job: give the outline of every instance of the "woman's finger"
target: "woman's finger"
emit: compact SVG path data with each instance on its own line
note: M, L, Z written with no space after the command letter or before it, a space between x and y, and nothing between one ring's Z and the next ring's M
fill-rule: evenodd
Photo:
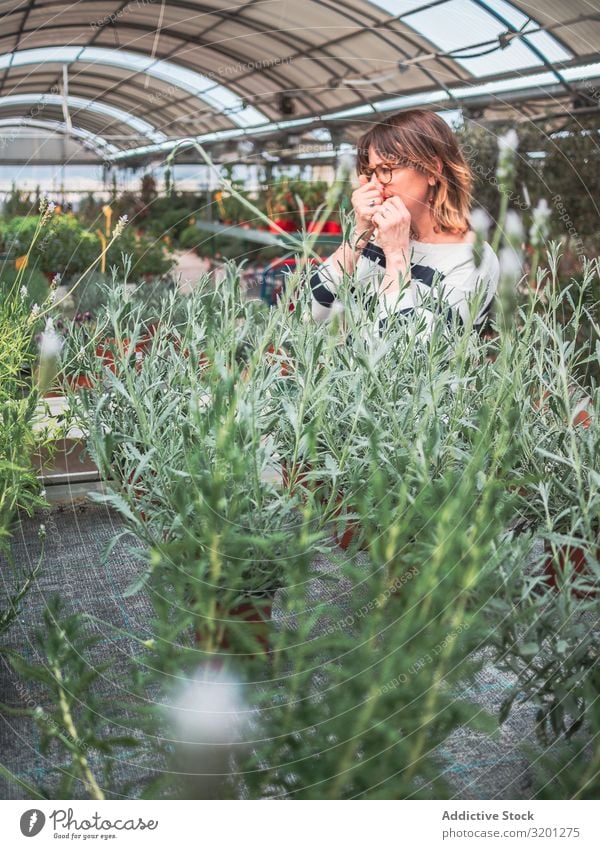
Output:
M402 200L398 197L394 197L389 199L393 202L391 207L397 215L404 218L408 216L410 218L410 214L406 206Z
M377 200L379 203L381 200L381 194L370 187L365 187L365 190L357 190L357 197L362 201L369 201L373 199Z

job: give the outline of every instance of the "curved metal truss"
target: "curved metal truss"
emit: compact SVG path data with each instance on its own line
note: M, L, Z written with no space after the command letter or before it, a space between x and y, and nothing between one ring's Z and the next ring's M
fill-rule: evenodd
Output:
M544 99L551 108L598 106L597 90L581 82L600 75L600 10L585 0L539 4L493 0L342 0L246 0L230 3L187 0L78 0L0 0L0 124L31 125L31 121L62 122L68 133L73 126L95 138L104 158L118 160L160 153L182 137L199 137L207 143L246 136L260 138L304 128L368 121L389 110L424 104L443 109L469 108L488 115L519 99L525 114L535 115Z

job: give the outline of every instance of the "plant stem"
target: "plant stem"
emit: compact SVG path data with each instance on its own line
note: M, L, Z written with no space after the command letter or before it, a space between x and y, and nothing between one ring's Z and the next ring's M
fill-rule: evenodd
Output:
M52 672L58 684L59 692L59 705L64 725L70 736L74 740L77 747L81 746L81 743L70 709L63 685L62 673L58 666L52 666ZM93 774L86 758L79 750L75 756L83 775L83 781L91 797L97 800L104 800L105 798Z

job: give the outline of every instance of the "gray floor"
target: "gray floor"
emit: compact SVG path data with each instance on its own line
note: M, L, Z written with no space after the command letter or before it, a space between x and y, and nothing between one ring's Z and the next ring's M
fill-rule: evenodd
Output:
M79 506L45 513L33 520L27 519L16 529L13 542L13 555L18 567L27 568L42 558L41 569L22 607L21 615L3 638L4 645L14 649L31 662L41 662L34 641L34 633L41 623L48 599L57 594L63 599L65 613L86 612L123 630L141 635L149 633L152 610L147 598L141 593L124 600L123 593L140 569L127 549L135 543L132 537L116 545L106 565L101 565L102 552L112 537L122 529L118 517L104 509ZM54 763L52 751L47 757L40 753L37 727L32 719L4 715L0 710L0 738L1 762L14 774L36 785L48 781L49 764ZM123 709L123 722L127 722L127 704L132 698L122 691L122 673L137 644L123 635L90 621L84 627L86 632L102 636L92 653L95 664L110 663L102 682L101 693ZM43 688L29 682L22 682L0 656L0 701L14 707L45 706ZM134 785L149 774L147 764L140 763L137 756L124 751L122 762L114 764L120 785L129 780ZM0 780L0 798L24 798L24 792L14 784ZM36 536L41 521L47 527L44 548ZM6 577L5 563L0 571Z
M67 611L86 612L119 628L140 635L150 635L152 608L143 592L124 599L123 591L137 577L140 567L130 553L133 538L121 540L114 548L105 566L100 563L105 545L122 529L121 521L109 510L77 504L59 510L55 509L34 520L27 519L17 529L14 539L14 558L22 568L43 557L42 568L23 606L22 614L4 638L4 643L31 660L37 656L32 637L40 623L48 599L55 594L61 595ZM447 741L441 753L455 798L494 799L526 799L532 793L528 759L521 749L525 740L535 744L532 707L518 703L495 739L466 729L455 732ZM51 755L40 754L38 733L32 719L3 715L0 711L0 730L1 762L16 775L35 784L45 780ZM104 636L95 650L96 661L111 661L103 683L104 694L121 706L126 721L129 694L123 691L123 668L137 645L128 638L88 622L85 627ZM512 679L487 662L477 677L475 688L467 695L495 715ZM14 706L44 704L44 698L37 686L21 682L0 657L0 702ZM136 756L124 753L122 760L115 765L120 780L130 780L132 796L139 791L139 784L151 776L153 767ZM315 561L315 578L308 586L309 599L324 600L324 585L318 576L319 572L332 570L332 565L322 557ZM0 780L0 798L24 798L25 794L17 785ZM36 536L40 521L44 522L47 534L43 554ZM6 576L8 572L3 564L0 574Z

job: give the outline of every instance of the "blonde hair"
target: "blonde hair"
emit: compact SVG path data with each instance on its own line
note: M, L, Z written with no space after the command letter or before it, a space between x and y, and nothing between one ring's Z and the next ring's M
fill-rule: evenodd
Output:
M371 146L388 164L405 164L437 179L430 200L436 230L465 234L470 228L469 218L473 180L471 170L459 146L455 135L443 119L435 112L416 109L398 113L375 125L359 139L357 149L357 170L360 175L369 166L369 150Z

